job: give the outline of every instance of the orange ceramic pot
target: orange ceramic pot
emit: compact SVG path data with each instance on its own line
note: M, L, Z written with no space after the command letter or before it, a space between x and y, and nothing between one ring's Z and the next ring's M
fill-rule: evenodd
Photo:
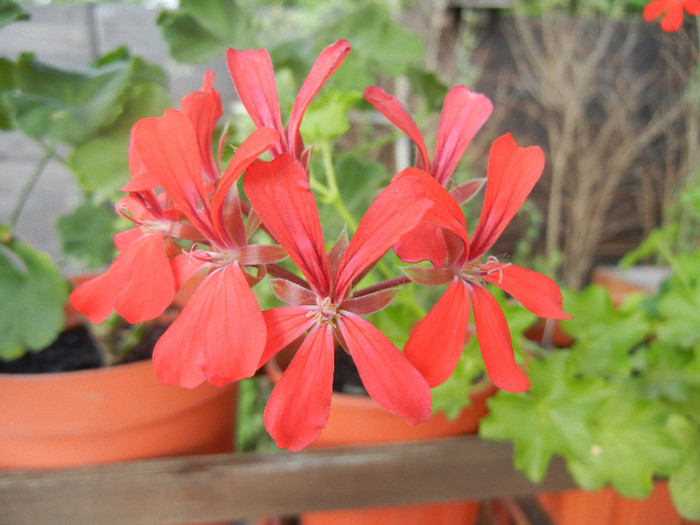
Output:
M309 447L317 448L358 444L412 441L477 433L479 421L487 412L486 399L495 392L495 388L490 382L484 382L473 392L471 405L454 420L450 420L441 414L435 414L425 422L412 426L401 417L390 413L369 397L333 393L328 423L319 436ZM440 503L305 513L300 519L302 525L330 525L334 524L353 525L471 525L475 523L478 510L478 501L461 501ZM274 383L278 381L283 371L273 359L265 368Z
M538 500L553 521L554 525L680 525L692 523L683 520L674 507L668 489L667 482L657 482L648 498L641 500L624 498L611 488L606 488L599 491L589 492L577 489L554 493L546 493L538 495Z
M166 386L157 381L151 360L108 367L68 372L37 374L0 374L0 469L46 468L105 463L153 457L233 452L236 397L236 384L218 388L205 383L192 390L174 386ZM172 305L177 308L182 307L199 283L193 279L178 292ZM66 327L76 327L83 321L81 317L69 304L66 308ZM170 323L173 315L167 312L157 322ZM95 276L85 275L71 279L74 284Z
M156 379L151 360L90 370L44 374L0 374L0 468L44 468L104 463L141 458L225 452L233 451L233 428L236 392L234 384L219 389L206 383L192 390L162 384Z

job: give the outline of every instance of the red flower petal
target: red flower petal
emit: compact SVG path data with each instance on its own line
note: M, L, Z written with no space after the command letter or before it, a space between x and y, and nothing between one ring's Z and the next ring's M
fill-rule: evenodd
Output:
M265 49L243 51L228 49L226 56L228 69L238 95L256 127L269 127L275 129L279 134L279 139L282 143L286 140L280 114L279 102L272 64L268 53ZM275 156L286 150L286 146L283 144L275 148L274 152Z
M431 393L427 382L397 347L380 331L362 318L351 313L345 313L337 323L360 374L363 384L370 396L382 406L391 412L407 419L410 423L415 424L426 420L431 414Z
M99 323L105 320L114 309L130 323L139 323L156 318L169 306L175 296L175 284L169 261L165 253L162 236L158 233L143 235L129 244L120 254L104 274L81 284L71 293L70 303L75 309L84 314L94 323Z
M461 238L464 247L470 245L466 229L466 223L463 212L457 203L447 190L425 171L413 168L407 168L395 176L393 180L397 180L410 177L419 179L427 191L427 197L433 203L423 217L422 224L402 237L393 248L404 262L419 262L427 259L436 267L444 266L448 251L443 237L436 228L444 228L453 232Z
M403 177L394 179L376 198L361 220L355 233L340 263L336 286L335 298L339 300L345 297L352 284L353 279L359 275L362 271L382 257L401 236L417 225L426 209L431 203L425 197L425 188L422 182L414 177Z
M202 167L197 139L191 122L184 114L171 108L159 119L149 118L138 121L132 129L133 146L147 171L154 178L176 205L199 230L210 240L220 242L211 221L209 202L202 175Z
M418 167L426 170L430 170L430 163L424 139L415 122L405 108L397 98L378 87L371 86L365 89L364 95L365 99L369 102L388 119L401 130L408 135L418 149L420 156Z
M175 283L169 260L165 252L162 235L158 233L144 234L140 239L129 245L125 253L128 257L133 252L133 258L123 264L129 264L130 268L128 281L121 283L121 293L115 298L115 309L126 321L133 324L156 318L169 306L175 296Z
M486 189L482 212L476 229L472 237L469 255L469 260L479 259L494 243L524 202L542 173L544 166L544 155L538 147L519 147L511 135L507 134L496 140L491 149L489 160Z
M470 302L468 290L462 281L455 278L440 299L424 318L417 324L404 348L404 354L426 379L430 387L437 386L446 380L456 368L466 340L470 310Z
M430 173L442 186L446 186L469 143L491 114L493 107L491 101L483 94L472 92L464 86L456 86L447 93L444 103L439 124L436 146Z
M312 67L298 93L292 108L287 126L287 139L291 154L300 161L304 146L299 131L303 115L313 99L321 88L340 65L351 51L350 44L345 40L339 40L333 44L326 47L321 53Z
M645 21L650 22L654 21L663 14L669 9L671 3L678 1L676 0L654 0L646 4L643 10L643 17Z
M134 132L137 128L138 123L132 128L130 141L128 151L128 157L130 176L130 180L120 190L128 192L151 190L157 187L159 183L147 170L133 146L133 140Z
M330 412L334 363L334 344L332 329L316 326L310 331L278 383L274 388L267 404L264 415L265 427L279 447L295 450L305 447L315 439L326 425Z
M191 121L196 133L201 162L209 183L215 182L218 177L218 171L214 163L212 148L212 137L216 124L223 113L222 103L218 91L213 88L214 72L208 69L204 74L203 86L200 90L187 95L181 100L181 107L183 112Z
M158 379L165 384L174 384L192 388L207 379L213 384L218 386L254 375L266 343L266 327L257 302L238 264L232 263L224 268L211 272L194 292L180 314L159 341L154 349L153 360Z
M216 280L216 291L213 284L209 287L214 292L209 299L212 303L212 308L224 312L223 316L217 313L214 318L207 321L208 325L200 326L200 330L208 331L205 341L204 350L205 360L203 370L209 382L218 387L245 377L251 377L258 368L258 364L266 343L266 325L256 299L239 264L233 263L213 273L211 280ZM213 327L218 314L223 326Z
M311 316L307 315L310 310L309 307L299 306L286 306L263 311L263 316L267 329L267 339L265 348L257 368L262 366L278 352L290 344L313 326L316 322Z
M700 0L683 0L683 6L687 13L694 16L700 15Z
M220 181L212 200L211 209L212 217L216 227L220 234L230 235L233 241L240 246L246 243L245 227L240 211L240 204L235 201L239 198L237 189L230 191L232 186L249 166L261 155L273 147L279 140L279 135L273 128L259 128L252 132L237 149L230 161ZM226 216L227 208L234 207L237 213L230 213Z
M259 162L250 166L244 179L245 192L254 208L270 233L286 251L305 277L316 294L326 298L330 293L330 276L318 211L304 168L288 154L282 154L270 162Z
M529 269L514 265L502 265L499 269L485 276L486 280L502 289L519 301L524 307L540 317L547 318L561 319L572 318L562 310L562 297L558 286L551 278Z
M429 261L436 268L440 268L444 267L447 257L447 248L443 237L441 228L432 224L422 223L417 226L412 230L403 235L393 247L397 255L403 262L410 263L418 263L422 261Z
M482 356L489 378L498 387L513 392L521 392L529 388L530 382L515 362L509 329L504 315L497 301L482 285L470 285L470 291L473 307L476 330Z
M668 32L677 32L682 26L684 19L684 12L682 3L679 0L670 4L665 16L661 19L660 26L663 31Z

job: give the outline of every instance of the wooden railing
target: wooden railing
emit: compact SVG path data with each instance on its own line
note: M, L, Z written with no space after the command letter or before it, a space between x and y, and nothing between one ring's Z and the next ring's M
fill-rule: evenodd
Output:
M534 485L512 468L512 445L482 441L476 435L412 443L311 450L296 453L260 454L230 454L159 459L69 469L9 471L0 472L0 522L4 525L168 524L222 520L236 520L273 515L294 515L305 511L438 501L511 497L570 488L574 486L561 461L554 461L543 484Z

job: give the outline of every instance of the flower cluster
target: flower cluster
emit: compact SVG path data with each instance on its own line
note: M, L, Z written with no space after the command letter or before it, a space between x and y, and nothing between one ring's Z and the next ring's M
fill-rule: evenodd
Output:
M432 162L419 129L399 100L377 87L367 88L365 98L412 139L418 150L416 165L397 173L370 205L350 239L344 234L327 250L309 177L310 148L306 148L300 132L302 117L314 97L350 52L350 45L342 39L322 51L296 96L287 124L283 126L271 60L266 50L228 50L227 62L238 96L257 128L236 149L228 165L222 167L223 134L215 157L212 137L223 107L211 73L206 73L202 89L183 98L180 110L170 109L160 118L141 119L132 130L129 155L131 178L116 210L136 226L114 237L120 254L105 273L75 288L70 303L95 323L104 320L114 309L130 323L155 319L171 302L177 290L192 278L200 279L196 290L156 346L152 361L162 383L192 387L206 381L218 386L251 376L280 350L300 339L298 350L270 397L265 413L265 426L281 448L300 449L315 439L329 419L335 347L339 345L352 356L368 394L386 409L416 424L427 419L431 411L431 388L451 376L466 340L471 308L488 375L496 386L513 391L527 390L529 382L515 361L505 316L485 285L500 287L534 313L546 318L565 318L557 285L549 277L486 255L540 177L545 163L539 147L520 147L509 134L496 140L490 152L483 209L476 229L470 239L460 205L480 190L483 179L455 186L450 179L469 142L492 113L489 99L462 86L451 89L445 100ZM388 306L401 285L411 281L428 286L447 285L446 291L424 318L418 319L403 352L365 317ZM430 262L405 268L404 273L359 290L358 285L379 260L392 249L405 264ZM265 279L284 305L262 311L251 288ZM287 257L294 265L294 272L277 263ZM268 245L252 242L263 237L273 239ZM238 182L243 173L243 199Z

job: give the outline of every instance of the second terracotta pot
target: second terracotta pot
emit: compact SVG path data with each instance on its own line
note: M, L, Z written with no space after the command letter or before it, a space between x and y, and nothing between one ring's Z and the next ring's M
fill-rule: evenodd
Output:
M453 421L440 414L435 414L425 422L412 426L401 417L390 413L369 397L337 393L333 394L328 423L319 436L309 447L316 448L359 444L413 441L477 433L479 421L487 412L486 401L496 390L488 381L477 386L471 397L472 403ZM302 525L330 525L334 524L355 525L471 525L475 523L478 510L478 501L458 501L441 503L341 510L306 513L300 519ZM265 368L274 383L279 380L283 371L273 359Z

